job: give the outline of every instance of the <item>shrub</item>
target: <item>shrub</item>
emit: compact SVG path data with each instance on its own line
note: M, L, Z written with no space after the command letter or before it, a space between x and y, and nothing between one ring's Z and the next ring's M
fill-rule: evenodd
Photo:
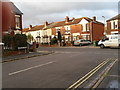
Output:
M16 34L14 37L15 50L16 49L19 47L26 47L27 45L27 36L23 34Z
M50 40L51 44L52 45L53 45L57 43L57 38L53 38Z
M4 44L4 46L10 47L13 43L13 37L9 34L7 34L3 36L3 40L2 40Z

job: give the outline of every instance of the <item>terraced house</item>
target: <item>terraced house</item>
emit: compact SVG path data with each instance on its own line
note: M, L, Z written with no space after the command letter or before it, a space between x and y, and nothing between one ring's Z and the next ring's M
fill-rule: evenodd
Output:
M32 30L36 27L37 27L39 26L34 26L33 28L29 29L30 28L24 29L23 30L24 34L25 33L27 32L28 34L28 32L32 34L30 35L33 35L34 38L37 42L37 36L36 36L31 33L33 32L38 31L39 31L39 34L41 40L40 39L40 43L44 43L47 42L49 43L51 38L58 37L58 32L59 30L62 36L62 40L63 38L66 43L72 43L70 42L75 40L82 39L93 41L97 41L100 40L103 36L104 28L104 24L100 22L97 21L95 15L92 19L87 17L78 18L74 18L70 19L69 18L67 15L64 21L55 22L51 23L49 23L46 21L43 28L42 28L38 30L36 29L37 30ZM42 26L44 25L40 25L39 27ZM36 32L36 34L37 35L39 35L37 34L38 32Z
M107 20L107 34L118 34L119 33L120 35L120 14L117 15Z

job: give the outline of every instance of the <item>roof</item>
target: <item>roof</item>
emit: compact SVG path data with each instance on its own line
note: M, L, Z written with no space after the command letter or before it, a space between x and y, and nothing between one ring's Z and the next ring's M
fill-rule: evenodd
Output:
M103 23L96 21L92 21L94 20L87 17L81 17L83 18L72 19L74 20L69 20L69 22L62 21L58 22L55 22L49 25L45 28L42 29L47 29L51 28L64 26L69 25L78 24L82 19L86 19L88 22L92 22L91 21L95 23L102 24L103 24Z
M44 26L45 25L37 25L33 27L29 30L29 28L26 28L21 31L23 32L28 32L33 31L42 30Z
M83 19L85 19L89 22L98 23L99 24L103 24L103 23L96 21L92 21L94 20L87 17L81 17L83 18L71 19L70 18L69 22L62 21L50 23L46 26L48 27L44 27L44 25L41 25L32 27L32 29L30 31L29 28L26 28L21 31L26 32L39 30L43 30L52 28L64 26L69 25L79 24L79 22Z
M107 20L108 21L119 19L120 19L120 14L117 15Z
M19 15L24 14L13 4L15 3L10 2L10 4L12 7L13 12L16 14L21 14Z

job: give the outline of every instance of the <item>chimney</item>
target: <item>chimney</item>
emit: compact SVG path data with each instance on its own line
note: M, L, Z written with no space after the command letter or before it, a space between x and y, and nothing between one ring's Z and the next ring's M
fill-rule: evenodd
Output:
M94 16L92 17L93 21L96 21L96 17Z
M65 22L69 22L69 17L67 16L66 15Z
M44 24L45 29L46 28L48 24L47 20Z
M71 20L73 21L75 18L73 16Z
M33 29L32 28L32 25L29 25L29 30Z

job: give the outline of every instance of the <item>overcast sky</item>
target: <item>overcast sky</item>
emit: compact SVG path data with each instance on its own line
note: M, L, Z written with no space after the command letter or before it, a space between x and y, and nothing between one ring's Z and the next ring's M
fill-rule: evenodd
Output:
M98 21L104 22L104 18L101 17L104 16L106 20L111 18L112 17L117 15L118 13L118 1L120 0L100 0L99 2L95 2L95 0L85 0L82 2L83 0L59 0L61 1L55 0L36 0L10 0L24 13L23 16L23 28L25 28L29 26L30 24L34 26L35 25L45 24L43 23L46 21L50 22L48 23L59 21L63 21L67 15L70 18L74 17L75 18L86 17L93 18L91 17L96 16Z

